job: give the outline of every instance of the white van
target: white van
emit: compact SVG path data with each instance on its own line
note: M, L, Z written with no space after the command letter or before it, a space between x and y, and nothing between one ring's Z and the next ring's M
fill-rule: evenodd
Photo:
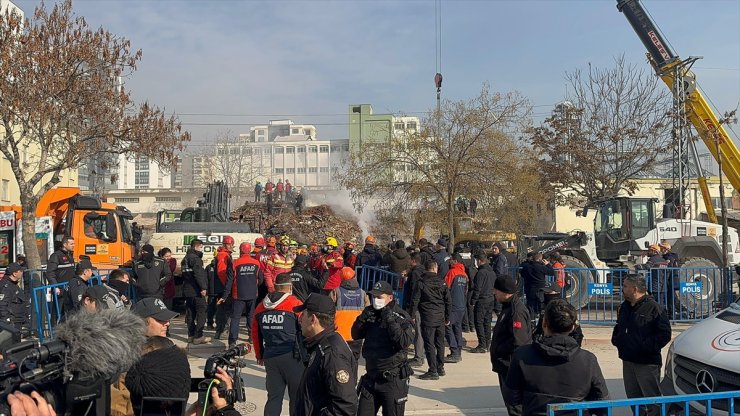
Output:
M697 323L676 337L669 349L665 369L665 376L660 386L665 395L675 395L729 392L740 390L740 297L729 307L710 317ZM728 399L712 402L712 415L727 415ZM703 414L707 413L704 404L692 402L691 406ZM735 399L735 411L740 408L740 399Z

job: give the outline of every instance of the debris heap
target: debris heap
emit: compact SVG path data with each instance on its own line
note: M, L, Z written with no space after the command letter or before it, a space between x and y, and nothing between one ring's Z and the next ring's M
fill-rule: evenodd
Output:
M355 219L349 216L337 214L329 205L321 205L304 208L301 214L296 214L291 206L281 206L276 204L273 215L267 216L264 203L248 203L234 212L234 216L254 217L259 218L262 214L262 233L266 235L277 235L286 234L301 244L309 244L313 242L323 243L327 237L335 237L341 245L344 241L359 241L361 237L361 231Z

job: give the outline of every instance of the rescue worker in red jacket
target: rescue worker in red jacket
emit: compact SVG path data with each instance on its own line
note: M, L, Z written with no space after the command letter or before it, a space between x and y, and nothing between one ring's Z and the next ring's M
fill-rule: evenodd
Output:
M279 274L288 273L292 270L294 259L289 253L290 237L283 235L277 245L278 251L269 256L267 262L264 272L265 278L265 283L268 293L274 292L275 288L275 279Z
M266 249L266 243L264 238L258 237L254 242L254 247L250 255L253 258L257 260L260 264L261 269L264 270L266 265L268 254L267 256Z
M336 238L332 237L328 237L326 240L326 246L325 250L329 252L322 257L322 274L328 271L329 275L325 285L322 289L326 291L331 291L339 287L342 281L341 276L341 270L344 266L343 261L343 257L338 248L338 242Z
M343 257L344 263L344 267L349 267L353 269L355 268L357 257L356 253L354 252L355 248L354 242L350 241L346 241L344 245L344 252Z
M248 343L252 340L251 324L258 292L258 288L263 279L263 275L259 261L253 258L250 254L252 248L249 242L240 243L240 256L237 260L233 262L233 269L223 294L222 303L227 299L232 299L232 309L230 330L228 340L229 348L237 342L240 322L242 313L246 311L246 325L248 336Z
M214 279L214 296L212 300L215 304L216 311L215 316L216 323L215 336L216 339L221 339L227 323L228 309L231 305L231 302L222 302L221 300L227 301L222 296L229 280L233 280L233 273L232 254L235 243L233 237L228 235L223 237L222 246L217 249L216 258L216 279Z

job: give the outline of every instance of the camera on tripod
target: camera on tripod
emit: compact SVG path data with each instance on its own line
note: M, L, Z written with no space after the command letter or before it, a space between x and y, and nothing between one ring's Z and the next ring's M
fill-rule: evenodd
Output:
M244 365L238 357L248 354L251 350L251 344L244 343L233 347L223 352L215 354L207 359L204 369L204 374L205 378L197 382L198 401L205 409L210 393L211 387L217 387L219 396L224 398L230 404L246 401L246 395L244 386L241 377L241 369ZM216 377L218 367L224 369L233 380L233 387L228 390Z

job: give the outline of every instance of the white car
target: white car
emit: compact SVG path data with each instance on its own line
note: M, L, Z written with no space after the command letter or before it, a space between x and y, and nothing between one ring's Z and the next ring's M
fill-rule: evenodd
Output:
M729 307L710 317L695 324L677 337L669 348L664 377L661 386L665 395L675 395L729 392L740 390L740 298ZM728 400L712 401L712 415L727 415ZM691 407L706 415L705 403L692 402ZM735 399L735 411L740 408L740 399Z

